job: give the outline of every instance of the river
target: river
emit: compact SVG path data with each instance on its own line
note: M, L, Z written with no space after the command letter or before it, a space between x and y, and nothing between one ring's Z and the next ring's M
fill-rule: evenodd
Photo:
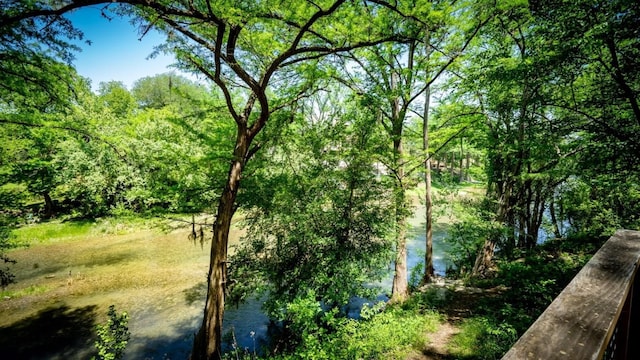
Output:
M223 331L227 333L233 329L238 346L251 352L258 349L262 343L266 342L269 326L269 320L261 308L262 301L252 298L237 307L231 307L225 311L225 327ZM418 206L409 220L409 228L407 242L407 258L409 273L419 264L424 262L426 243L426 233L425 210L424 206ZM447 227L442 226L434 226L433 239L433 247L434 269L437 276L445 276L447 267L452 265L446 260L447 244L443 241L447 234L443 229ZM352 317L358 317L361 308L363 303L388 300L387 294L391 292L391 288L393 276L393 264L390 264L388 276L383 281L372 284L383 289L383 293L376 299L366 299L354 298L347 306L347 314ZM225 345L225 349L230 350L229 345Z
M182 229L160 234L156 231L134 228L120 233L107 230L125 226L110 220L95 223L87 233L65 237L51 231L64 226L55 222L22 229L30 233L25 238L33 246L12 250L11 255L17 262L15 270L18 282L10 286L0 302L0 343L6 358L54 360L73 358L90 358L94 350L94 324L105 322L106 308L115 304L117 311L128 311L131 336L124 359L188 359L194 336L202 320L206 283L206 269L209 263L209 251L206 247L194 246L187 238L187 232ZM234 330L236 345L251 352L259 349L269 333L269 320L261 308L262 300L251 299L237 307L231 307L226 310L224 333ZM415 267L424 257L424 208L418 208L410 221L409 237L407 243L409 268ZM435 269L442 276L446 268L443 230L434 232ZM382 288L379 300L385 300L391 288L393 264L390 264L388 277L378 285ZM366 299L353 299L347 310L350 316L357 317ZM232 238L236 241L243 233L237 228ZM39 334L37 341L32 334Z

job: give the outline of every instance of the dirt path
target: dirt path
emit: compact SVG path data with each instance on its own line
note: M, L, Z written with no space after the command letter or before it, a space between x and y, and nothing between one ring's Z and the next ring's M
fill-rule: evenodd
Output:
M427 348L423 351L421 359L428 360L436 360L447 359L449 355L448 348L449 342L454 335L459 333L459 328L450 322L445 322L440 327L437 332L430 334L430 342Z
M422 289L422 291L435 291L444 303L439 309L447 320L443 322L436 332L424 335L429 340L424 349L408 357L407 360L444 360L453 358L449 352L449 344L455 335L461 332L459 325L461 321L472 316L479 300L483 298L494 296L505 290L501 288L483 289L462 286L462 282L454 281L442 281L442 278L440 283L436 283Z

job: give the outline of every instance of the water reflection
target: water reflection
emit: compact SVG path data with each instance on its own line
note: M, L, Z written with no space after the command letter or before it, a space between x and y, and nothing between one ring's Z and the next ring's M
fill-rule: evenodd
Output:
M270 320L262 310L262 305L266 298L256 299L255 297L251 297L237 306L230 307L225 310L224 317L223 334L227 334L223 343L223 351L228 351L232 350L234 345L251 353L259 352L260 348L267 344L267 335L269 332Z

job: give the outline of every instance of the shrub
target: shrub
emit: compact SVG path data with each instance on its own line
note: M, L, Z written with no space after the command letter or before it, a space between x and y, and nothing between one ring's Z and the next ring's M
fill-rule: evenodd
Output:
M108 312L108 316L109 318L106 324L96 326L96 328L98 339L95 344L95 346L98 351L98 360L116 360L122 358L131 334L128 329L128 315L125 311L120 315L117 314L114 305L110 305Z
M403 359L413 350L423 349L426 341L425 333L435 331L441 320L441 316L433 312L422 312L412 309L406 310L399 306L385 306L382 302L370 307L364 306L360 320L344 318L336 312L330 312L324 313L324 331L309 332L307 328L301 328L305 335L300 343L292 352L278 356L277 359ZM311 316L315 314L315 310L311 312L303 311ZM316 309L311 307L304 307L310 309Z
M499 323L494 319L487 317L477 317L465 320L461 326L461 332L456 334L449 345L450 354L455 358L475 359L488 360L499 359L512 345L517 339L517 332L512 326L506 323Z

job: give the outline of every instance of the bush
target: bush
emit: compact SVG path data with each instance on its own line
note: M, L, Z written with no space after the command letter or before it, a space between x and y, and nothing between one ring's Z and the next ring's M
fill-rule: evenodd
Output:
M372 307L364 306L360 320L344 318L336 312L328 312L324 313L322 330L309 331L311 327L299 327L303 332L303 337L297 348L290 353L278 355L277 359L385 359L405 359L410 352L415 349L419 350L423 348L426 340L425 333L435 331L441 320L441 316L433 312L422 312L412 309L406 310L399 306L388 306L382 311L384 304L378 304ZM316 318L315 306L303 307L311 311L301 311L307 314L306 319Z
M96 328L98 339L95 344L95 346L98 351L98 360L116 360L122 358L131 334L128 329L128 315L125 311L120 315L116 314L115 306L111 305L109 308L108 315L109 318L106 324L96 326Z
M477 317L465 320L461 326L461 332L454 336L450 344L450 353L455 358L475 359L488 360L499 359L512 345L517 340L518 336L516 330L509 324L505 323L501 323L490 317Z

